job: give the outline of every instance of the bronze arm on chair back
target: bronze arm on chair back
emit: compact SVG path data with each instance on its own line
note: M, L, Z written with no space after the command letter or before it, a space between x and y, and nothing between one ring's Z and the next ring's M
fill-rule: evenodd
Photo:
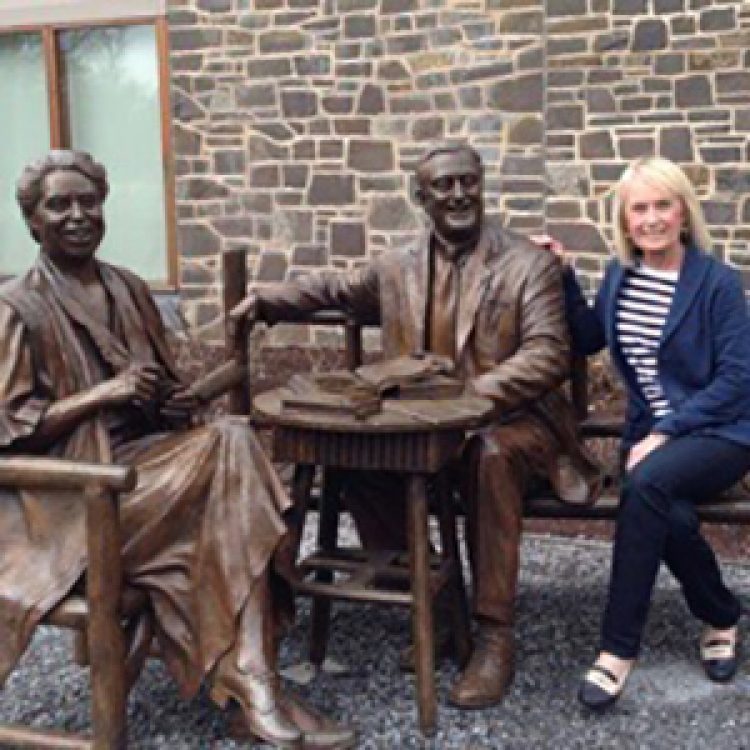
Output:
M42 748L94 748L98 750L118 750L126 747L126 675L124 634L121 626L122 580L118 499L119 493L133 489L136 482L135 471L129 467L88 463L32 456L0 457L0 485L17 489L32 488L79 489L86 504L88 565L85 603L78 597L69 597L49 614L46 621L64 627L85 628L91 669L91 689L93 736L91 740L80 736L14 726L0 726L0 745Z
M226 363L216 371L224 370L227 389L229 393L231 414L246 415L250 413L251 400L248 377L249 369L248 337L250 329L245 321L235 326L227 324L225 328L225 337ZM345 366L352 371L362 363L362 326L342 313L335 311L324 311L296 317L288 322L343 326L345 334ZM225 321L229 320L229 312L246 296L247 282L246 250L236 249L225 252L222 256L223 298L223 308Z

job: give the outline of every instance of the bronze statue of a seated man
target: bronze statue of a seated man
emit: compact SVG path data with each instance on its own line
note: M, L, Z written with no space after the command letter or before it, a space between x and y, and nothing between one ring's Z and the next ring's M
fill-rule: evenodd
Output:
M225 418L205 426L190 427L196 400L178 377L158 311L145 283L134 274L95 259L104 231L103 203L109 190L105 170L86 153L59 150L24 169L16 193L26 222L41 251L29 272L0 287L0 450L6 454L26 452L87 461L127 463L137 468L138 487L121 498L122 562L127 582L147 592L161 654L184 696L193 695L203 680L211 681L212 696L222 707L230 699L240 706L248 732L279 747L301 747L303 742L320 747L349 747L354 740L352 731L316 719L294 697L282 695L275 672L277 603L270 575L272 555L286 532L284 514L290 505L289 497L246 422ZM0 682L12 671L39 620L75 586L85 569L85 518L82 504L61 501L47 490L18 493L3 488L0 500Z
M468 391L493 399L497 417L485 428L469 436L456 461L455 474L467 507L467 538L473 573L473 610L479 625L479 644L451 692L450 701L463 708L479 708L499 703L512 679L514 655L513 633L523 494L539 478L550 479L563 499L584 503L595 469L577 447L572 409L558 388L569 371L569 341L564 313L560 264L525 238L502 227L484 216L483 167L479 154L467 145L443 144L429 150L417 164L417 197L429 221L429 229L410 246L382 255L354 272L312 274L291 282L257 286L233 312L234 319L245 317L270 323L322 309L341 309L362 322L380 322L384 355L388 358L424 352L451 357ZM403 484L399 477L380 475L364 478L361 473L346 484L345 495L366 547L406 547Z

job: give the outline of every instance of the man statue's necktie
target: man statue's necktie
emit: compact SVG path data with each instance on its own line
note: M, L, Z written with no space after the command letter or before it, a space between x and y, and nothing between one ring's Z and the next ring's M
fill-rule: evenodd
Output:
M456 263L446 258L441 253L436 252L434 258L434 274L433 279L430 336L430 352L447 356L455 361L456 351L456 319L458 303L459 276Z

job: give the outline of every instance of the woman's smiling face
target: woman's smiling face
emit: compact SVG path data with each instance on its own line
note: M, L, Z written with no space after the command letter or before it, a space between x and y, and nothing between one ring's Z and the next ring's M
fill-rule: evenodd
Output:
M628 186L623 204L623 221L626 234L635 247L643 253L644 261L648 263L649 257L661 257L680 258L684 248L681 237L686 218L686 213L682 200L671 192L637 178Z

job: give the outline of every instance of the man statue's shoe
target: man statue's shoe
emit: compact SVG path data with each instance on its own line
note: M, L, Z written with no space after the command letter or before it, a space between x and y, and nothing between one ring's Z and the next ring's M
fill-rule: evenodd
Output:
M476 646L466 667L454 685L449 695L449 701L452 705L465 709L482 709L498 704L503 698L512 682L514 671L514 641L512 628L491 624L482 624Z

